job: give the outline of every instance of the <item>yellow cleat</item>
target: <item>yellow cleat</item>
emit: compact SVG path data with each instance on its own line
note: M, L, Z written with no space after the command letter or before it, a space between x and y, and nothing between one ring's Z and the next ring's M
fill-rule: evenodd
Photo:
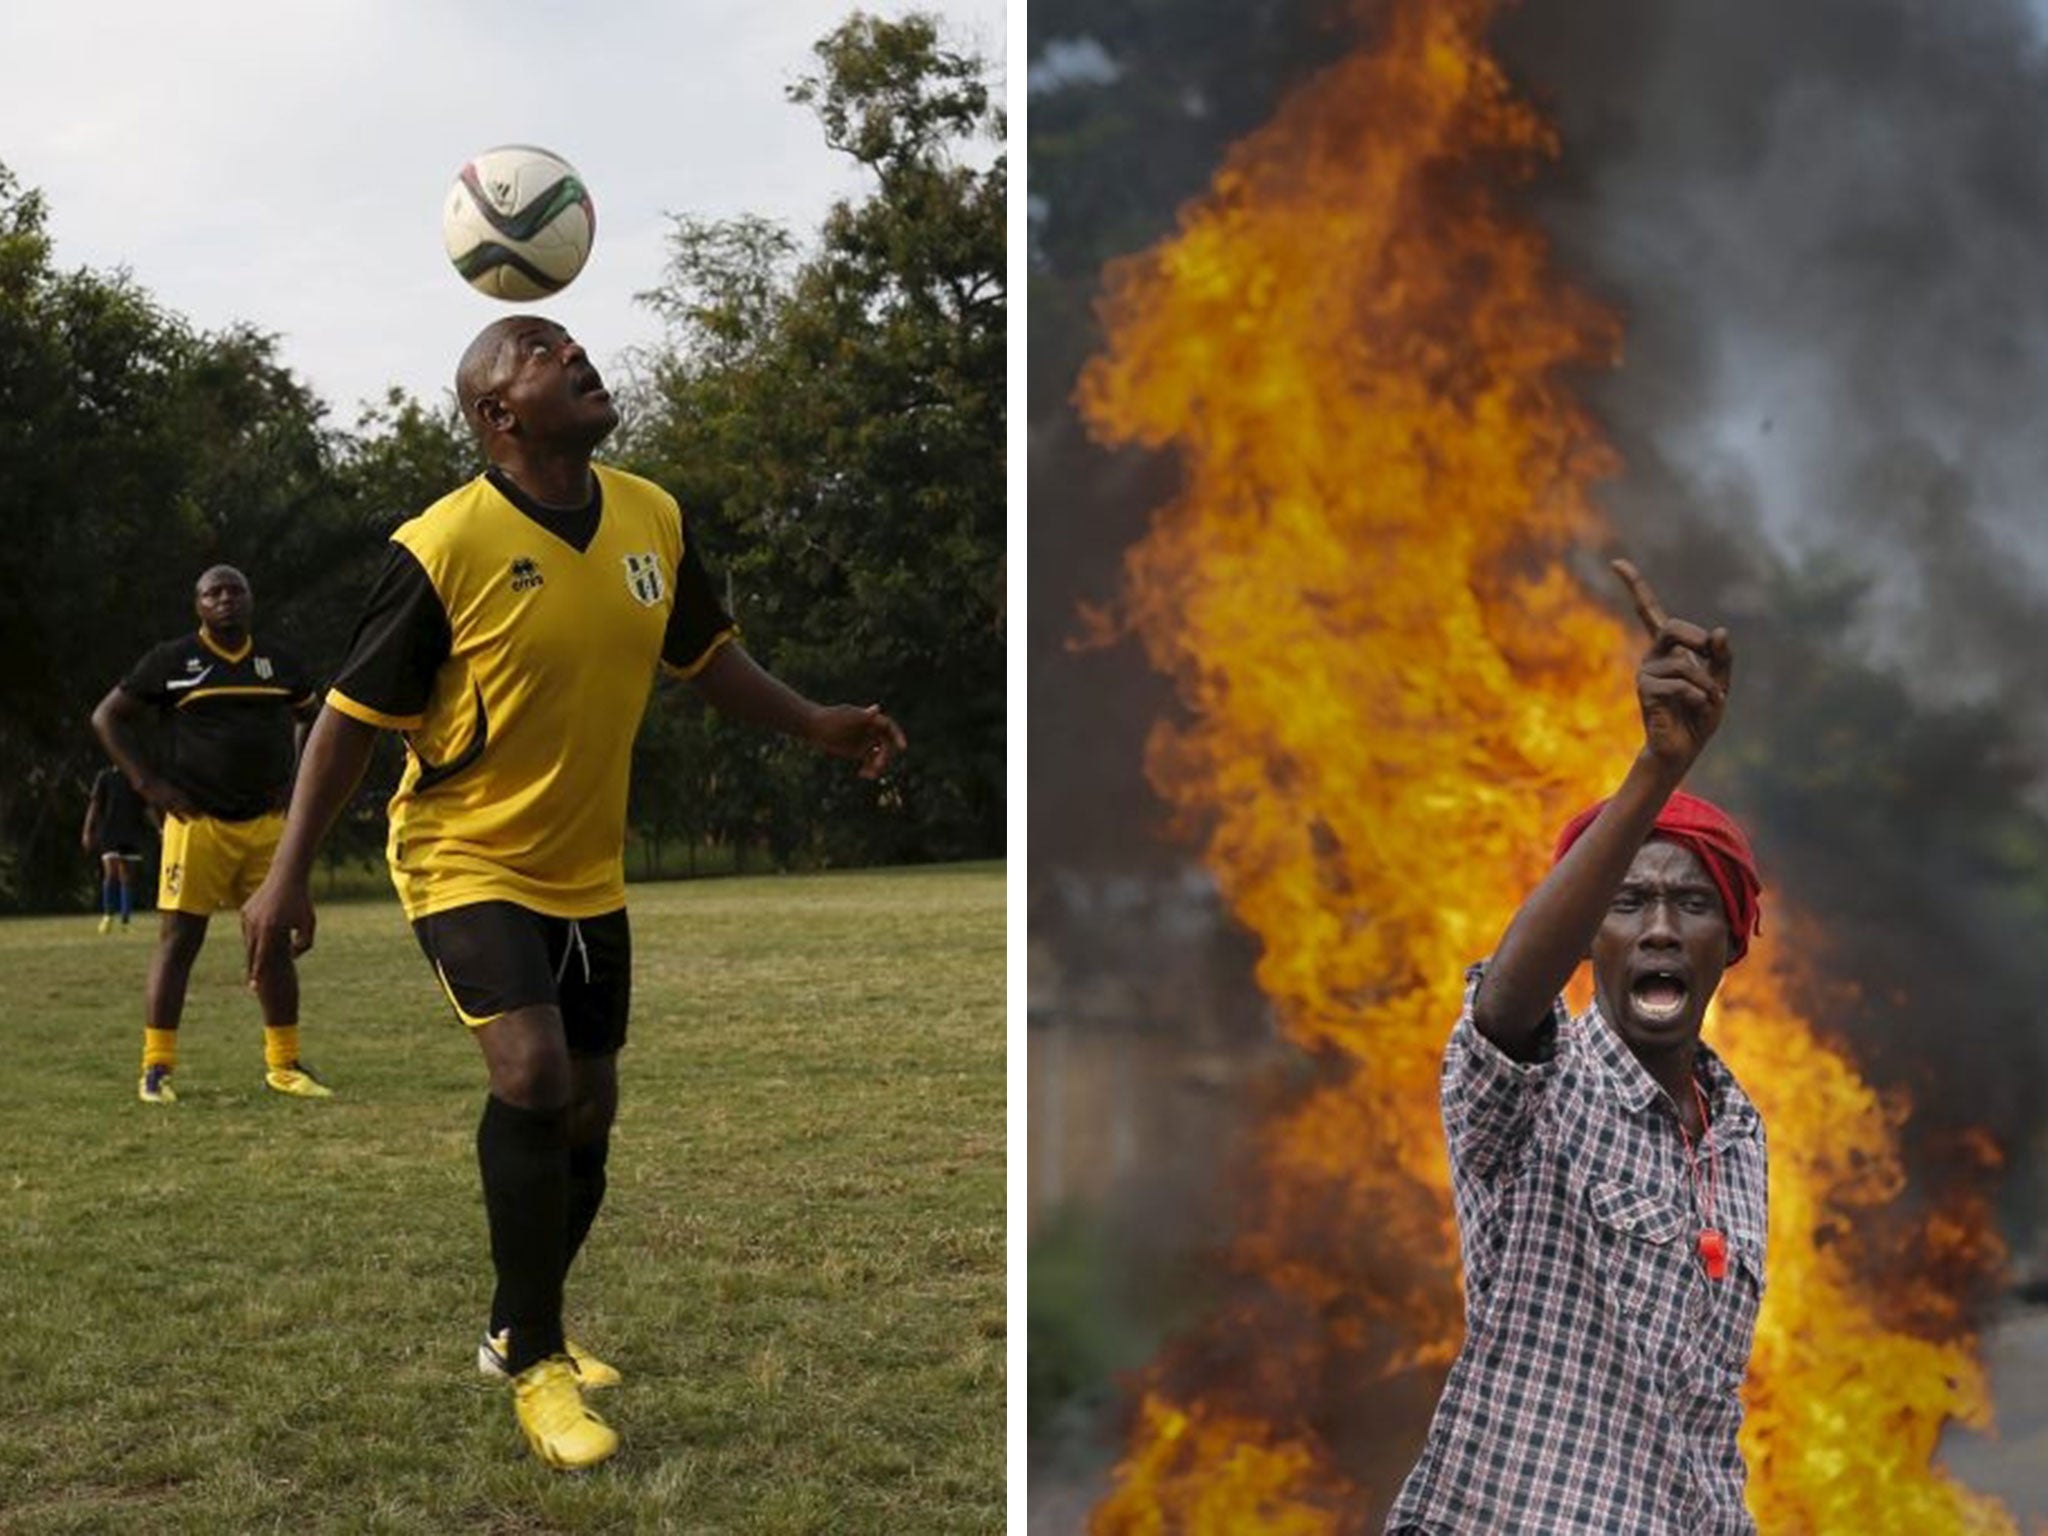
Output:
M578 1375L579 1386L588 1391L618 1386L623 1378L616 1368L591 1354L576 1341L566 1340L565 1350ZM509 1329L493 1334L487 1333L479 1344L477 1358L479 1373L509 1379L508 1363L510 1348Z
M598 1464L615 1453L619 1443L617 1433L584 1406L575 1365L566 1354L551 1356L522 1371L513 1381L515 1417L533 1452L546 1464L560 1470L580 1470Z
M566 1351L578 1373L580 1384L586 1390L602 1389L618 1386L622 1380L621 1374L616 1368L591 1354L574 1341L565 1341Z
M178 1101L170 1082L171 1068L154 1064L146 1069L139 1083L138 1096L143 1103L168 1104Z
M273 1090L292 1096L315 1099L333 1098L333 1091L324 1085L302 1064L295 1063L288 1067L267 1069L265 1077L266 1084Z
M113 921L111 914L101 915L98 922L97 931L101 934L106 934L112 931Z

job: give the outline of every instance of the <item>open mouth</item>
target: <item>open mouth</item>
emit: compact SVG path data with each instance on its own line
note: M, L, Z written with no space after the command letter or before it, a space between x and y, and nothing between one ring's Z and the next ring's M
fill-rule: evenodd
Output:
M1649 1023L1666 1023L1674 1021L1682 1015L1689 999L1689 989L1682 977L1670 972L1652 971L1638 976L1630 987L1630 998L1638 1015Z

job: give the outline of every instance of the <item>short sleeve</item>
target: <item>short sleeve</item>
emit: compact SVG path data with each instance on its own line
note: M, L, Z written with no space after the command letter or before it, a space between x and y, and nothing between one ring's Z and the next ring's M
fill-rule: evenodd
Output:
M1511 1058L1481 1032L1473 1020L1473 1004L1484 973L1484 965L1474 965L1467 973L1463 1007L1447 1048L1442 1074L1440 1100L1455 1180L1491 1181L1528 1136L1542 1102L1545 1087L1556 1072L1559 1043L1564 1037L1569 1018L1562 999L1556 1000L1537 1037L1536 1059L1525 1063Z
M696 674L722 645L737 637L738 627L726 609L690 535L686 521L682 553L677 569L676 598L663 640L662 663L686 677Z
M410 550L395 540L368 596L345 662L328 692L327 704L352 717L386 729L409 730L422 722L436 674L451 652L452 634L444 606L424 568Z
M121 690L144 702L156 705L164 704L170 697L167 685L184 650L179 643L166 643L154 647L139 660L119 682Z
M273 662L278 666L278 680L290 691L290 705L294 711L301 711L318 701L318 686L313 674L295 654L288 652L273 652Z

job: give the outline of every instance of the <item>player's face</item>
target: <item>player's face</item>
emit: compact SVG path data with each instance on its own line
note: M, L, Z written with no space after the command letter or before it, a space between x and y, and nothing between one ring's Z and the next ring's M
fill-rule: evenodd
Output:
M1660 1054L1697 1041L1708 1003L1726 967L1730 948L1728 920L1718 891L1698 855L1678 844L1654 838L1639 850L1594 939L1591 952L1596 988L1603 1016L1639 1057Z
M233 635L246 631L253 612L253 597L246 579L235 569L217 566L200 577L195 594L195 607L202 625L218 634Z
M500 355L499 386L494 392L519 421L521 434L535 443L560 444L587 450L596 446L618 423L619 416L608 390L580 344L554 322L536 319L516 323L505 338Z

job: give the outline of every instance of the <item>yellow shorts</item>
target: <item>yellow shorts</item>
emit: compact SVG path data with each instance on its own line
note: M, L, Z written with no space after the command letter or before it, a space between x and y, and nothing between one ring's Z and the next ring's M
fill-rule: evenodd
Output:
M223 908L238 908L258 888L268 871L285 823L282 812L244 821L225 821L202 817L191 822L170 814L164 818L158 900L158 909L205 916Z

